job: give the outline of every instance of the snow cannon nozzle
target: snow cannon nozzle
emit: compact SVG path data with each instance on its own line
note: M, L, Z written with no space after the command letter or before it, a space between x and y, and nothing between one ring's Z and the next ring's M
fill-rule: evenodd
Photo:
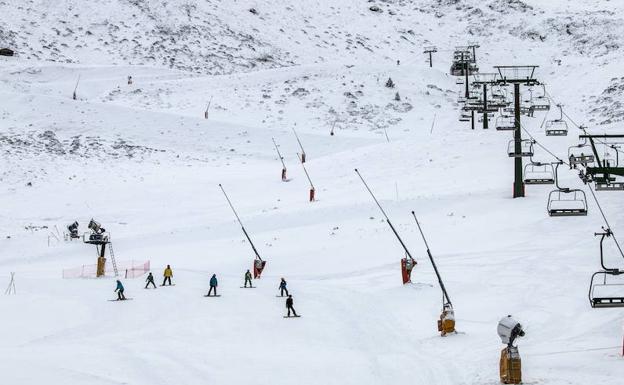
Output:
M500 320L497 329L498 334L501 339L502 343L510 347L513 346L513 343L517 337L521 337L525 335L522 325L517 321L510 315L508 315Z

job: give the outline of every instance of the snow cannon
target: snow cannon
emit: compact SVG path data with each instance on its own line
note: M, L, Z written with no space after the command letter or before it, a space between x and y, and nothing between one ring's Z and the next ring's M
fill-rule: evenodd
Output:
M413 269L417 263L416 260L406 257L401 259L401 264L402 280L403 284L411 283L411 273Z
M455 333L455 319L453 307L449 302L443 305L443 309L438 321L438 330L441 334L442 338L448 334Z
M513 343L517 337L521 337L525 335L524 331L521 324L514 319L510 314L506 317L502 318L499 322L497 329L498 334L501 339L502 343L513 347Z
M260 278L262 272L265 267L267 261L259 259L255 259L254 262L253 269L254 275L254 279Z
M522 382L521 369L521 359L517 347L512 345L516 338L524 336L525 334L521 324L514 319L510 314L500 320L497 329L498 334L501 339L502 343L508 345L501 351L500 364L500 381L504 384L519 384Z
M72 239L76 239L80 238L80 236L78 232L79 230L79 225L77 221L74 221L73 223L67 226L67 228L69 232L69 238Z

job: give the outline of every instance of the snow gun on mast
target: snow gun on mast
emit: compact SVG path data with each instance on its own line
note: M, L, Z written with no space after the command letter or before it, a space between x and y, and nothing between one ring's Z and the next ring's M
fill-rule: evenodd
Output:
M426 250L438 280L443 296L443 306L441 314L438 321L438 331L441 332L441 336L445 336L450 333L456 333L455 328L455 320L453 307L441 277L434 260L427 241L414 211L412 211L412 215L413 215L422 238L426 247Z
M272 140L273 142L279 158L283 167L282 170L281 174L281 178L283 182L287 182L288 181L286 171L287 173L287 169L285 165L283 156L281 154L274 138L272 138Z
M292 128L293 132L300 147L302 152L300 158L300 160L302 164L306 162L306 154L299 137L294 128Z
M357 169L355 169L355 173L356 172L366 188L381 211L384 216L386 221L401 245L405 251L406 257L402 258L400 264L401 262L402 278L403 284L411 282L411 273L413 269L417 262L412 256L386 214L382 207L369 187Z
M255 256L253 267L254 275L254 279L260 278L262 272L266 265L266 261L261 258L255 246L247 232L235 209L226 193L221 184L218 184L223 193L237 220L241 226L243 232L250 244Z

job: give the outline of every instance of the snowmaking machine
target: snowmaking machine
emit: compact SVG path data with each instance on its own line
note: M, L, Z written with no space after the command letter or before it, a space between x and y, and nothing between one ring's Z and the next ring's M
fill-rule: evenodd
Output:
M498 324L497 331L502 343L507 345L501 352L499 367L500 367L500 381L504 384L519 384L522 382L521 369L521 360L517 346L512 345L517 337L521 337L525 335L522 325L510 315L508 315L500 320Z

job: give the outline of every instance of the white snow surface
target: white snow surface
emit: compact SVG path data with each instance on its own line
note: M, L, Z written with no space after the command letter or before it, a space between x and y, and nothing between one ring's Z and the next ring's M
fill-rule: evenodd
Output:
M527 186L527 197L512 200L513 162L505 153L511 133L476 129L458 121L457 86L448 72L453 47L477 40L479 64L483 72L502 64L537 64L537 76L570 116L596 133L622 133L619 116L624 5L615 1L363 1L89 1L5 1L1 4L0 45L17 47L17 57L0 57L0 285L8 285L10 273L15 271L17 295L0 296L0 363L2 384L423 384L450 385L497 384L501 345L495 329L499 318L511 314L525 326L526 336L518 340L525 384L621 384L624 377L622 342L624 309L592 309L587 298L590 275L599 269L599 238L593 236L605 224L587 186L567 167L560 168L560 184L588 192L588 217L549 218L545 209L550 186ZM130 302L112 302L115 278L61 279L61 270L96 262L94 245L50 240L50 234L78 219L83 232L92 217L110 231L117 260L149 260L158 284L166 264L172 265L176 286L144 291L144 277L123 280ZM435 327L441 308L441 293L411 211L417 213L454 305L458 334L441 338ZM554 110L523 119L523 125L540 143L564 160L581 132L571 124L568 137L545 137L541 122L556 115ZM359 168L418 263L412 274L412 284L401 285L399 260L405 254L353 169ZM224 186L267 266L255 289L241 290L245 270L252 267L253 253L217 184ZM598 198L617 237L624 229L622 192L598 192ZM284 299L276 297L280 277L285 277L301 318L284 320ZM307 202L309 184L296 156L300 150L291 128L296 128L307 153L306 167L316 188L317 202ZM280 181L281 167L271 137L279 144L291 182ZM204 298L212 273L219 277L219 298ZM623 266L611 240L605 242L609 264ZM431 69L421 51L426 44L439 46ZM555 160L538 146L535 160ZM393 90L383 87L389 75L398 86ZM80 75L76 101L70 97ZM209 120L203 117L210 99ZM370 12L374 4L384 12Z

